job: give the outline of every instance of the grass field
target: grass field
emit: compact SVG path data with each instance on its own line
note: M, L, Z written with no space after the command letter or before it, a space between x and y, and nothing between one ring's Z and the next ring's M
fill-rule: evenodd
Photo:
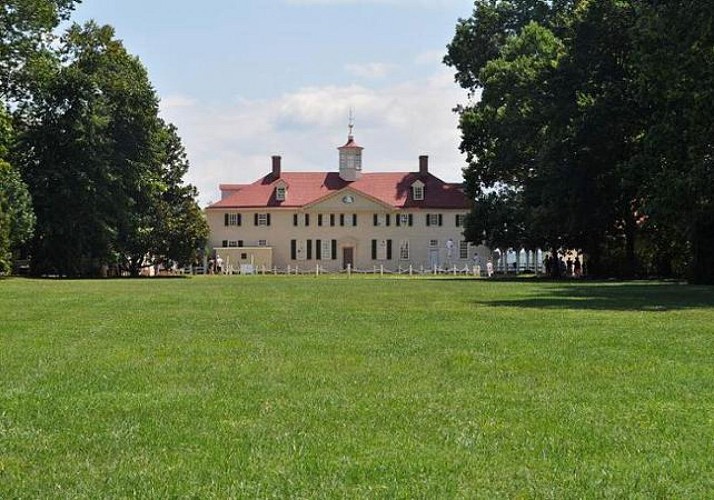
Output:
M705 498L714 496L714 289L667 283L580 283L504 282L464 279L407 279L284 277L202 277L187 279L68 281L0 280L0 498L115 498L119 497L358 498Z

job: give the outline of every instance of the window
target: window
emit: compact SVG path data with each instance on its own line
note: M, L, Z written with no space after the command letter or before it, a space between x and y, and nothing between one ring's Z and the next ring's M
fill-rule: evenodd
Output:
M323 224L323 214L318 214L317 223L320 228Z
M237 213L225 213L224 216L224 225L227 226L240 226L241 224L241 214Z
M434 248L438 247L438 240L430 240L429 246L432 248Z
M271 218L269 213L256 213L254 216L254 225L257 226L270 226Z
M458 227L462 227L464 226L465 218L465 214L456 214L455 217L455 226Z
M276 201L285 201L286 197L286 188L282 186L278 186L280 187L276 187L275 195Z
M399 226L412 226L413 224L413 214L397 214L396 216L395 214L396 225Z
M373 225L376 226L390 226L390 214L374 214L373 217Z
M267 245L267 240L259 240L258 242L258 246L261 247L266 247Z
M416 201L422 201L424 198L424 186L416 185L412 186L413 192L413 199Z
M293 214L293 224L294 226L298 226L298 214Z
M459 257L462 261L468 259L468 253L469 243L466 241L461 240L463 241L460 241L459 250Z
M331 240L322 240L321 243L321 248L320 255L321 259L328 260L332 258Z
M372 260L392 260L392 240L386 240L384 239L380 240L372 239Z
M400 260L409 260L409 241L407 240L402 240L400 243Z
M442 226L443 222L443 215L439 214L430 213L426 215L426 225L429 226Z
M304 214L304 223L306 227L310 226L310 214L306 214L308 213Z
M306 250L305 247L305 242L303 241L297 241L297 259L298 261L302 260L306 260L307 256Z

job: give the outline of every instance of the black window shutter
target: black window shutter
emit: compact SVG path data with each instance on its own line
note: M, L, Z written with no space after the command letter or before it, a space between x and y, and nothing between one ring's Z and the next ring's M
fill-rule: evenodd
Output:
M413 226L413 214L409 214L408 217L408 224L409 226Z
M315 249L316 256L316 260L322 260L322 253L321 255L322 247L322 243L319 239L315 241L316 246Z
M396 226L401 226L401 214L396 214L395 216L396 222Z
M318 214L318 226L322 226L323 224L323 214Z
M430 226L430 215L432 215L427 213L426 216L426 225L427 227Z
M293 239L290 244L291 244L291 260L296 260L297 248L297 241Z
M345 221L345 217L344 214L340 214L340 226L344 226Z
M271 224L271 215L269 212L267 215L267 226L270 226Z
M243 247L244 245L244 241L242 240L238 240L238 247Z
M455 216L455 227L459 227L459 220L460 216L461 215L457 214Z
M335 226L335 214L330 214L330 226Z
M390 239L388 240L387 241L387 260L392 260L392 240Z
M224 215L224 225L227 226L229 225L229 215L230 214L226 213Z
M438 216L438 225L441 226L443 225L443 216L444 215L440 214Z
M332 260L336 260L337 258L337 240L335 240L333 239L331 243L332 259Z
M377 241L376 239L372 239L371 242L371 246L372 260L376 260L377 258Z
M237 225L240 226L242 225L242 216L239 212L239 214L237 214Z
M258 224L258 215L256 212L254 215L254 225L257 226Z
M228 247L228 240L223 240L222 243L222 247Z
M298 214L293 214L293 224L294 226L298 226Z
M390 222L391 217L390 214L386 214L385 216L385 220L386 226L390 226Z
M378 221L378 214L374 214L373 217L373 224L374 226L378 226L379 222Z
M307 228L310 224L310 214L305 214L305 225Z
M357 226L357 214L353 214L352 216L353 220L353 224L352 224L353 226Z
M307 260L312 260L312 240L308 239L307 242Z

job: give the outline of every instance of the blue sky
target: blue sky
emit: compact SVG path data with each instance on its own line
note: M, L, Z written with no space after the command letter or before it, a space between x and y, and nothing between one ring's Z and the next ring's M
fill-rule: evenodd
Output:
M440 63L459 17L468 17L473 4L467 0L210 0L201 2L182 0L84 0L73 16L77 23L90 19L113 25L129 51L141 58L161 99L162 115L178 127L191 161L188 180L198 186L202 205L218 198L217 183L250 183L270 170L270 155L282 154L284 170L336 171L337 148L346 141L348 110L354 107L356 140L364 147L364 171L416 170L420 153L430 155L431 171L448 181L461 181L462 156L458 152L457 118L450 109L466 99L466 93L453 83L452 70Z

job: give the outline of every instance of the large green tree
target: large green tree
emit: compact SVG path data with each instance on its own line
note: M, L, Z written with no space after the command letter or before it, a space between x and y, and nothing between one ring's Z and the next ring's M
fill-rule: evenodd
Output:
M591 271L632 275L642 269L643 262L671 260L679 248L687 251L695 276L711 276L711 261L703 255L713 244L711 218L712 58L712 6L698 2L638 2L618 0L552 2L477 0L472 17L460 21L444 62L456 68L456 79L476 101L459 108L463 150L469 163L464 172L468 192L477 202L466 229L467 238L500 246L541 246L552 249L575 248L587 252Z
M691 277L696 281L714 284L714 260L711 256L714 245L714 3L677 0L665 2L649 0L641 3L635 38L637 57L633 58L641 99L648 111L648 119L643 132L644 152L638 160L645 165L650 174L643 185L642 194L646 217L645 228L652 233L659 263L667 268L668 261L689 262Z
M178 139L174 131L158 118L158 99L141 62L127 52L110 27L89 23L84 26L73 26L62 39L60 58L54 77L37 89L23 135L24 173L34 197L38 219L38 229L33 248L33 270L39 274L81 275L96 274L106 265L115 264L137 272L140 266L152 264L151 258L174 259L175 254L156 242L167 239L168 226L181 234L182 227L170 224L161 217L186 216L177 206L182 206L196 215L188 199L195 204L195 189L181 184L185 165L176 166L170 150ZM193 233L185 233L187 244L196 248L202 246ZM185 196L166 199L167 193L182 192Z

